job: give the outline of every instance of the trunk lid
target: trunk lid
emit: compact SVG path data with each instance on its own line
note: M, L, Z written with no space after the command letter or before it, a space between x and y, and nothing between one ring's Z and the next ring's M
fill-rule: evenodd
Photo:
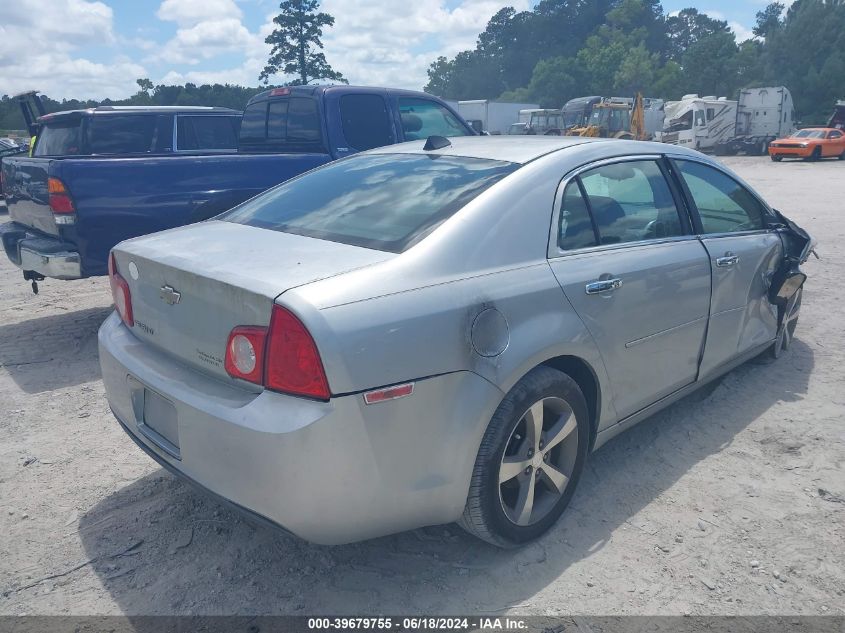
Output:
M231 330L238 325L268 326L274 299L286 290L391 258L394 254L223 221L209 221L122 242L114 250L118 271L129 285L135 324L132 332L141 340L212 376L231 380L224 368L225 347Z
M2 162L3 180L3 190L9 212L10 219L27 227L52 235L59 236L59 230L49 205L48 186L50 159L17 156L4 158Z

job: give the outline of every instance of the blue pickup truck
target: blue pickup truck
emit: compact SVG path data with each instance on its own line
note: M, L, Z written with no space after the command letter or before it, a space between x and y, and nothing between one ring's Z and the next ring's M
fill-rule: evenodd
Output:
M250 100L240 121L236 150L209 147L201 140L225 136L221 128L212 133L206 127L223 128L204 117L222 114L219 109L207 110L105 107L41 116L33 156L2 159L2 181L11 221L0 226L0 238L8 258L33 282L33 291L42 278L73 279L106 274L109 249L124 239L208 219L281 182L327 162L371 148L431 136L469 136L475 133L448 104L426 93L390 89L342 86L304 86L269 89Z

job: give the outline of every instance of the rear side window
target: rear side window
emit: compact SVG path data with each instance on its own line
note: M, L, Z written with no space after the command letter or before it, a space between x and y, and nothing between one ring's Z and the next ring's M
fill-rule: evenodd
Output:
M51 123L42 127L37 138L33 156L54 156L77 155L82 153L82 144L81 129L82 121L81 117L75 117L69 120Z
M430 136L435 135L447 137L452 136L460 136L471 135L467 129L449 110L437 103L426 99L412 98L402 98L398 100L405 141L424 139Z
M229 150L237 148L237 117L204 115L200 116L183 116L177 116L177 147L180 151L191 150Z
M762 229L764 225L765 210L756 197L729 176L711 167L693 161L677 161L677 165L688 188L699 215L704 233L710 234Z
M559 235L558 244L562 250L572 250L596 245L596 237L586 202L582 195L577 179L568 184L564 192L559 219Z
M148 153L154 150L155 133L157 121L157 117L153 115L108 115L94 115L89 119L87 136L89 153L96 154Z
M222 215L218 219L384 251L401 252L420 240L489 187L517 169L518 165L506 162L462 157L407 154L360 155L333 163L276 187Z
M583 173L580 177L599 236L599 244L624 243L683 235L683 231L675 202L665 178L656 161L630 161L601 166Z
M344 136L350 146L355 149L361 151L383 146L393 143L393 131L385 101L381 96L372 94L366 95L353 95L341 96L340 103L340 111Z

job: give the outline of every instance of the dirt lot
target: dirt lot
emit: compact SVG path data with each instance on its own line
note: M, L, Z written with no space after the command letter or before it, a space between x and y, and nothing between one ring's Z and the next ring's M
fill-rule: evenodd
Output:
M774 364L746 364L728 375L712 393L688 398L609 443L592 457L571 507L553 532L524 550L500 552L474 540L454 526L435 527L350 546L322 548L246 522L172 478L135 447L110 416L97 364L96 330L111 308L106 279L43 283L36 297L3 256L0 266L0 614L446 613L593 614L845 614L845 311L837 285L845 275L845 162L772 164L767 158L733 158L726 161L781 209L818 237L821 260L812 260L796 342L786 355Z

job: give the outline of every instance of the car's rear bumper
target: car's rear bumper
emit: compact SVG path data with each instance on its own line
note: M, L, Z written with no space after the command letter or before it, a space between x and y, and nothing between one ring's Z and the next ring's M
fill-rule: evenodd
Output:
M24 271L31 271L45 277L68 280L82 278L81 256L73 245L54 237L36 233L15 222L11 222L0 225L0 235L5 253L10 261Z
M307 540L324 544L349 542L457 519L463 511L474 461L485 426L503 395L495 386L472 372L457 372L418 381L411 397L367 406L359 393L335 397L328 402L318 402L267 391L255 393L205 375L144 344L113 313L100 328L99 343L103 379L110 407L127 432L162 464L218 496ZM146 402L161 397L173 405L176 425L165 433L179 445L167 441L154 430L160 421L148 418Z

